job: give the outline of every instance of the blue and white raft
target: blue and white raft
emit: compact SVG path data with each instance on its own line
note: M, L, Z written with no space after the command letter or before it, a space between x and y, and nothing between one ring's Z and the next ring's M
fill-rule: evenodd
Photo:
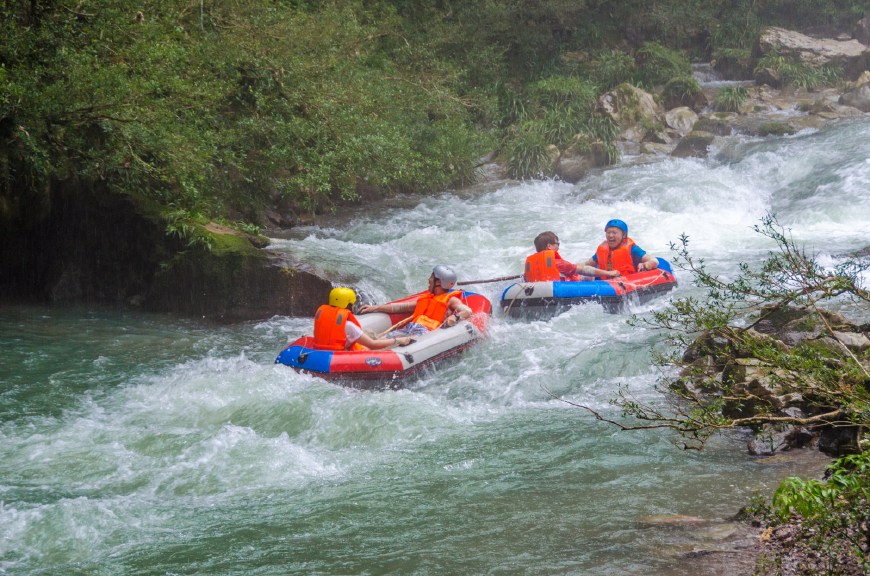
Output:
M573 305L594 302L601 303L608 313L616 313L626 310L630 303L643 304L673 289L677 284L669 262L658 257L659 267L654 270L640 272L617 278L596 280L574 281L518 282L507 287L502 294L500 304L505 315L511 317L539 318L557 315Z

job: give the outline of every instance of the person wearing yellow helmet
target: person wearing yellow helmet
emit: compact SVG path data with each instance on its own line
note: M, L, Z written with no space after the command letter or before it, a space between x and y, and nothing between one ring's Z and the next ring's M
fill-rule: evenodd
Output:
M383 312L392 314L406 312L411 312L412 321L404 327L389 333L387 337L401 335L420 335L442 326L447 327L453 326L461 320L469 318L473 313L472 309L462 301L462 290L453 290L458 278L452 269L444 265L436 265L428 280L428 291L417 298L403 302L378 305L365 305L360 308L360 313Z
M402 337L376 339L365 333L351 310L357 300L356 293L351 288L343 287L336 287L330 291L328 303L319 307L314 318L314 347L319 349L336 350L351 350L382 349L397 345L406 345L410 343L410 338Z

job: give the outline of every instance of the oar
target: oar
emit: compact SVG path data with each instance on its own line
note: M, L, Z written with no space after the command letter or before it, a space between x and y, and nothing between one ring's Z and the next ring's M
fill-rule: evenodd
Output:
M455 284L460 285L467 285L485 283L489 283L509 280L518 279L523 277L523 275L513 275L511 276L506 276L495 278L490 279L474 280L458 282Z
M377 338L381 338L388 333L405 325L409 323L413 319L413 315L412 315L398 322L383 332L377 335Z

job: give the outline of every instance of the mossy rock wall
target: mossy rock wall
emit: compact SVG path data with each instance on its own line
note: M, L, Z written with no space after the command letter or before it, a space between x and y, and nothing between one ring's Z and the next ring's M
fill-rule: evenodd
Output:
M95 303L137 307L224 322L264 319L276 315L310 316L326 300L331 284L317 275L300 270L288 257L255 247L262 239L210 224L202 227L210 242L211 250L198 246L183 250L183 241L166 236L166 225L160 208L143 200L111 193L97 186L75 182L55 183L45 197L45 204L38 214L25 218L23 213L5 220L0 230L0 300L39 302Z
M274 315L312 316L317 307L325 302L331 286L330 282L314 274L300 270L279 255L258 249L217 251L211 252L200 247L176 255L156 276L145 304L146 308L156 311L166 311L217 322L230 322L268 318Z

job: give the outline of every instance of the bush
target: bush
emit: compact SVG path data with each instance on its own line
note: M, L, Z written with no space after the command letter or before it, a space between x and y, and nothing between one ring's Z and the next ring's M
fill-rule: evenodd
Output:
M687 78L692 76L692 70L691 65L686 56L674 50L669 49L656 42L646 42L638 52L637 57L638 66L635 75L635 84L650 88L662 85L674 78Z
M725 112L738 112L745 103L749 96L749 92L747 88L740 86L726 87L720 90L715 97L714 102L714 106L717 110Z
M705 101L699 82L692 76L681 77L673 78L667 82L663 88L661 97L665 108L670 109L680 106L687 106L695 108L696 102L703 100Z
M591 74L597 84L607 91L623 83L628 82L634 77L636 69L636 64L634 58L626 53L618 50L602 51L593 62L591 66Z
M785 564L796 565L800 568L797 574L866 574L870 564L867 544L870 539L870 529L867 522L870 511L870 454L866 452L842 457L828 467L825 481L790 477L781 483L774 495L770 507L760 506L760 515L767 516L769 525L766 533L772 535L767 551L761 558L760 566L769 568L757 574L779 573ZM782 533L788 535L783 539L777 539L775 527L788 526Z
M755 70L756 74L765 69L770 69L779 77L783 85L801 88L811 91L821 86L829 85L835 85L842 80L842 68L833 66L816 67L802 61L794 56L787 56L775 51L771 51L758 60Z
M510 175L516 178L530 178L551 175L553 170L553 157L550 151L550 144L544 135L541 124L535 121L529 121L520 125L518 133L510 142L507 147L506 154L508 158L506 165Z

